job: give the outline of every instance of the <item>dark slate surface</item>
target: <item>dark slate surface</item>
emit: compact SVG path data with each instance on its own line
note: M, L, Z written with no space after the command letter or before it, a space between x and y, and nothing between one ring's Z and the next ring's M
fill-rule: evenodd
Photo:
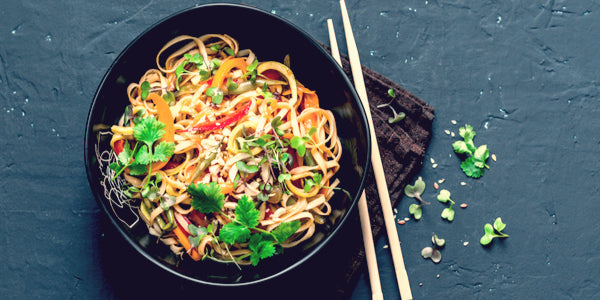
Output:
M478 298L495 299L518 298L588 299L600 297L600 264L598 231L600 148L599 96L600 92L600 2L596 1L351 1L347 2L363 64L390 78L437 109L431 142L421 175L428 184L424 197L433 204L425 208L423 220L397 227L414 298ZM131 270L113 263L132 261L124 267L135 264L136 256L106 223L89 189L83 163L83 127L91 99L106 69L127 43L153 23L177 11L203 2L183 1L24 1L0 2L0 214L0 297L5 298L131 298L139 291L160 291L164 282L177 286L176 279L159 275L156 268L139 263L139 270ZM287 18L321 41L327 42L326 18L333 18L342 51L346 52L338 1L245 1L250 4ZM487 144L498 159L480 180L465 178L449 145L454 139L444 131L456 132L463 123L473 124L477 132L475 144ZM399 297L385 236L376 243L384 294L389 300ZM433 182L443 178L456 203L468 203L468 209L458 209L453 223L444 222L439 215L444 206L436 202ZM496 242L488 249L478 244L485 222L491 222L500 215L507 224L508 239ZM446 239L442 262L436 265L421 258L419 250L428 245L432 231ZM352 299L364 299L371 295L366 275L352 289ZM404 198L398 207L398 217L405 217L412 200ZM128 284L141 275L147 284ZM179 292L186 293L186 287L179 285ZM439 165L432 169L431 157Z

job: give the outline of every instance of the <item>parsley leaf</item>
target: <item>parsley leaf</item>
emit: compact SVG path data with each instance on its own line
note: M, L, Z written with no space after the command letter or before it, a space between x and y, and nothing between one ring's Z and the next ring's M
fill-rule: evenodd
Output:
M197 184L193 184L193 183L188 186L187 191L192 197L191 205L195 209L202 213L207 213L220 212L224 205L224 200L225 196L221 193L221 189L219 185L215 182L210 182L209 184L205 184L201 183Z
M484 169L478 167L474 164L477 162L473 157L469 157L461 163L461 168L466 175L473 178L478 178L482 176L484 172Z
M271 232L275 237L278 243L282 243L294 234L301 226L301 222L298 220L293 220L295 221L288 222L284 222L282 223Z
M256 209L253 201L252 201L248 196L244 195L238 200L238 204L235 210L236 220L245 226L252 228L256 227L259 223L260 215L260 210Z

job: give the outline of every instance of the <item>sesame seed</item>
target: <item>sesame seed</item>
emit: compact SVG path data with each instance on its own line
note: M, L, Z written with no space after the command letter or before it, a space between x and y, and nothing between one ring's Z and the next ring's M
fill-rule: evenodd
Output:
M423 283L419 283L419 286L422 287L423 285Z
M497 159L495 154L492 154L491 157L493 161L496 161Z
M436 182L434 182L434 187L435 189L439 189L439 184Z
M407 217L403 220L405 221L409 221L411 219Z
M448 135L450 135L450 131L446 129L446 130L443 131Z
M463 203L459 206L464 209L465 207L466 209L468 205L465 203Z
M436 163L435 162L432 166L432 168L437 168L438 164Z
M463 246L467 246L469 243L470 242L467 241L463 242Z
M451 137L455 137L455 133L453 132L450 133Z
M440 275L438 274L437 273L436 278L440 278Z
M387 245L384 245L383 248L386 249L390 246Z
M398 213L397 208L395 208L393 209L394 213L398 214L396 213Z
M445 180L445 178L441 178L443 179L438 180L439 185L440 184L444 182Z
M455 120L451 120L451 123L454 125L458 124L457 123L457 121Z
M466 184L466 182L460 182L460 185L465 186Z
M436 161L432 158L430 158L430 161L433 165L435 162Z

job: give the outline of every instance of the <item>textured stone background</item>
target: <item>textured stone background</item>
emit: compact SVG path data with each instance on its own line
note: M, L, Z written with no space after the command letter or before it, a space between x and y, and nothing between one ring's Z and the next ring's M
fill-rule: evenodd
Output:
M395 81L436 108L432 140L421 175L428 185L424 197L433 204L425 208L423 220L397 227L414 298L478 298L493 299L520 298L587 299L600 297L600 240L598 234L600 147L600 94L600 1L486 1L360 1L348 0L348 8L363 64ZM5 298L124 298L101 255L104 236L102 216L88 186L82 158L84 125L92 96L107 68L120 52L139 33L162 18L203 1L24 1L0 1L0 242L0 297ZM292 21L317 39L327 43L326 18L333 18L342 52L346 52L338 1L244 1ZM464 177L450 145L455 140L444 131L456 132L463 123L473 124L477 132L476 144L487 144L498 159L480 180ZM399 297L385 235L376 244L385 298L393 299ZM442 187L451 191L453 200L470 204L467 209L457 208L455 221L447 224L439 215L444 206L436 201L432 182L445 178ZM500 215L507 224L508 239L496 242L488 249L478 244L485 222L491 222ZM420 250L428 244L432 231L447 240L442 262L436 265L420 257ZM353 290L352 299L364 299L370 295L367 277L363 276ZM398 207L398 218L407 216L412 199L403 199ZM130 289L160 289L156 282L144 287L134 286ZM439 165L432 169L431 157Z

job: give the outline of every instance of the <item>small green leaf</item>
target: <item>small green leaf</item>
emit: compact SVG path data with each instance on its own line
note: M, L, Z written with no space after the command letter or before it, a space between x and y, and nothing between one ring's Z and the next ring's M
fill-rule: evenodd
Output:
M133 176L137 176L145 174L147 171L147 170L146 166L137 164L136 164L129 166L129 174Z
M479 147L478 147L474 153L473 156L473 158L479 161L484 162L486 161L489 156L489 150L487 147L487 145L483 145Z
M461 163L461 168L466 175L473 178L478 178L482 176L484 172L484 168L478 168L475 164L476 160L472 157L470 157L466 159Z
M207 89L206 94L207 96L211 97L211 102L218 105L219 104L221 104L223 99L224 93L220 88L216 87L211 87Z
M175 97L173 93L170 91L169 91L161 97L168 103L169 104L170 104L175 101Z
M388 95L393 98L395 97L395 92L394 90L390 88L389 90L388 88Z
M144 100L146 99L149 93L150 87L150 83L148 81L144 81L141 85L141 99Z
M416 197L420 197L424 191L426 186L425 182L423 181L421 177L420 177L415 181L414 185L407 185L404 190L406 196L414 198Z
M471 141L473 140L476 134L471 125L465 124L465 126L459 128L459 135L464 138L464 139L466 142Z
M438 236L434 234L432 237L432 242L433 244L438 246L439 247L443 247L445 244L445 239L442 239L438 237Z
M234 56L235 54L234 50L229 47L225 47L224 50L224 52L228 54L230 56Z
M291 178L291 174L287 173L283 174L284 173L280 174L279 174L278 178L278 182L282 183L286 180L290 180Z
M307 135L310 136L314 135L317 131L317 128L313 126L309 129L309 131Z
M411 204L409 207L409 213L412 214L415 220L420 220L422 216L422 209L420 205L416 204Z
M462 141L458 140L460 141L455 141L452 145L453 148L455 152L459 154L466 153L470 154L472 153L470 149L468 148L466 143L463 141Z
M490 235L486 234L480 238L480 244L485 246L486 245L490 244L494 237Z
M236 163L236 167L242 172L247 174L251 174L255 173L259 171L259 167L255 165L248 165L243 161L237 161Z
M447 220L451 222L452 221L454 220L455 212L451 207L447 207L449 208L446 208L442 211L441 216L442 218Z
M433 252L433 248L431 247L426 247L422 249L421 253L422 257L426 259L431 257Z
M217 44L215 44L211 46L210 49L214 51L219 51L221 49L221 45Z
M398 122L402 120L406 117L406 114L403 112L401 112L394 117L392 117L388 118L388 122L389 124L393 124Z
M445 203L449 201L453 201L450 198L451 193L447 190L446 189L442 189L437 197L437 200L440 202Z
M238 201L238 203L235 209L236 220L249 228L254 228L259 224L260 212L259 210L255 208L254 202L246 195L243 195Z
M493 226L498 232L502 232L502 231L506 226L507 225L503 223L500 217L498 217L495 221Z
M239 86L238 84L233 81L231 77L229 77L226 84L228 91L232 91L236 90Z
M219 239L227 244L242 243L246 242L250 237L251 232L247 227L243 225L238 223L233 222L224 225L219 232Z
M494 235L494 229L492 225L488 223L487 222L484 226L484 231L486 235Z

